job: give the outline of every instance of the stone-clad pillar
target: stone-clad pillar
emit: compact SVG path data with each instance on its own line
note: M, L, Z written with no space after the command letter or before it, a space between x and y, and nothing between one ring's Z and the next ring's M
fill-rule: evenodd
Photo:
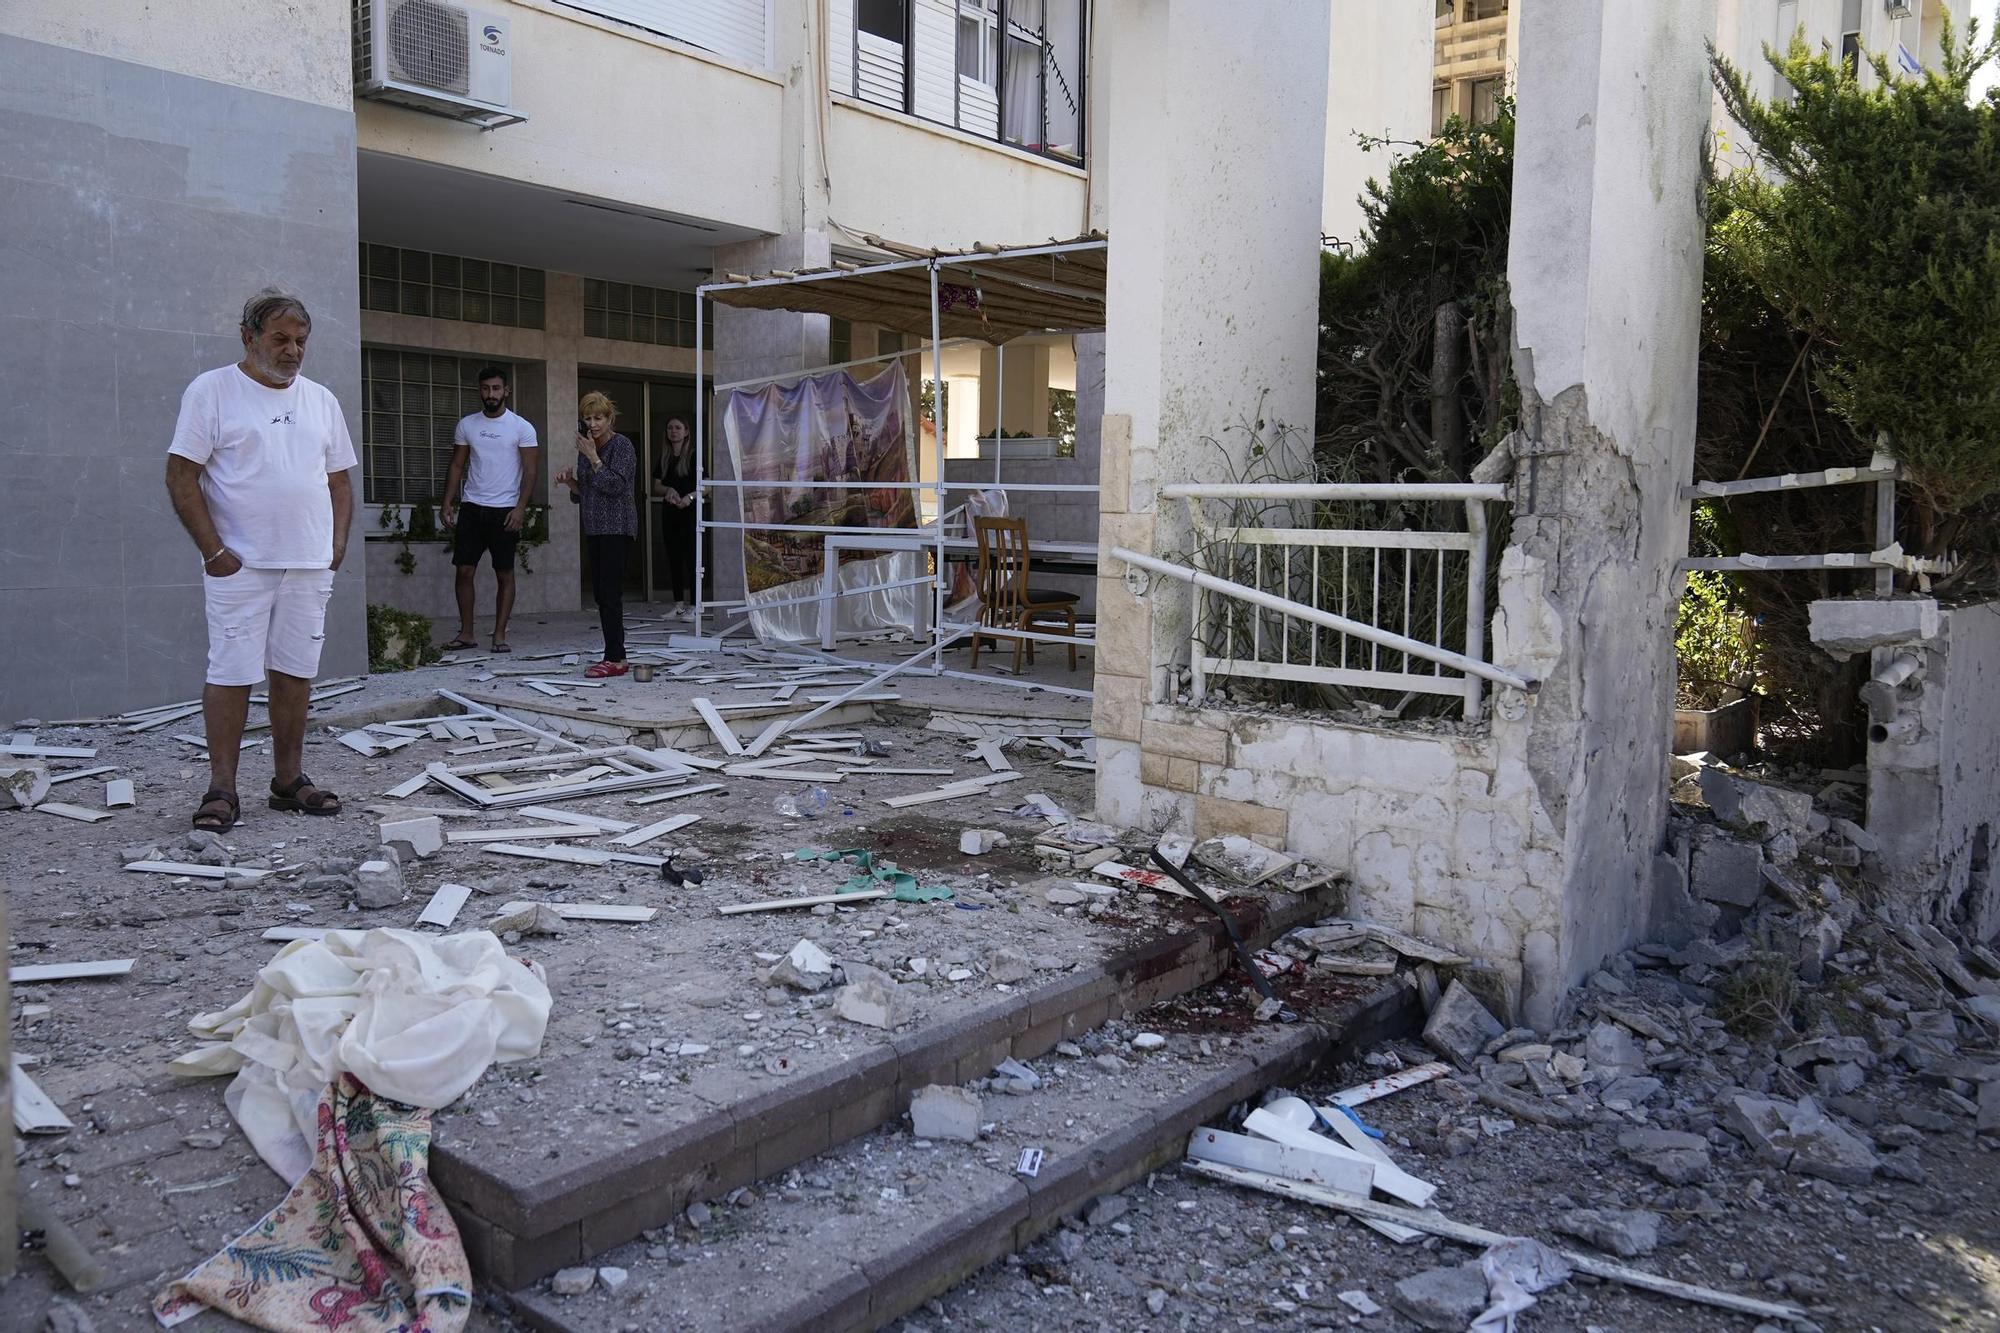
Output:
M1262 421L1265 439L1288 430L1309 447L1312 429L1330 7L1273 0L1223 5L1185 0L1107 0L1100 15L1099 63L1108 67L1097 82L1116 176L1109 184L1109 262L1100 484L1101 530L1095 725L1099 743L1098 811L1104 818L1129 823L1174 813L1171 793L1149 792L1141 780L1140 740L1144 707L1162 696L1167 670L1188 661L1189 601L1181 586L1136 598L1108 550L1119 545L1150 554L1185 551L1189 529L1185 504L1156 499L1162 483L1228 479L1216 440L1240 467L1252 444L1248 428Z
M1701 163L1710 110L1704 41L1713 24L1714 0L1641 6L1541 0L1523 7L1509 281L1516 318L1514 360L1523 411L1515 446L1516 505L1492 636L1496 661L1543 681L1526 718L1525 762L1562 847L1560 884L1532 886L1554 897L1551 933L1533 932L1522 942L1523 1011L1531 1023L1550 1022L1560 992L1610 954L1645 936L1656 910L1653 864L1662 834L1674 667L1672 627L1687 536L1687 506L1678 495L1692 464L1703 242Z

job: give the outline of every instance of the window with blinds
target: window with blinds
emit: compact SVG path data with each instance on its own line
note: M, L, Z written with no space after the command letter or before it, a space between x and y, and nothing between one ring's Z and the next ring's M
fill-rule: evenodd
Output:
M364 502L374 504L434 503L441 498L452 452L456 424L463 416L482 410L475 376L491 359L364 347L362 353L363 404L362 445Z
M583 284L583 327L585 336L665 346L694 348L695 344L694 293L586 278ZM713 348L713 302L704 306L704 345Z
M361 306L364 310L539 330L545 327L545 274L543 270L473 258L364 243L360 246Z

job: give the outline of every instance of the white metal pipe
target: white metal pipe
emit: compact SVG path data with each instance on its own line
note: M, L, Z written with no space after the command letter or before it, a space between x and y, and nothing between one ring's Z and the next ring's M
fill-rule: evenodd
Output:
M996 420L994 436L995 448L993 485L996 489L1001 486L1004 432L1005 344L996 347Z
M1378 646L1424 659L1507 686L1526 691L1532 688L1528 681L1510 672L1452 651L1383 630L1362 621L1356 620L1121 547L1113 547L1112 556L1136 568L1184 582L1278 612L1311 621Z
M1899 652L1889 665L1872 677L1873 682L1892 689L1899 686L1918 670L1922 664L1920 658L1909 652Z
M944 481L948 425L944 408L945 380L942 372L941 315L939 296L939 264L934 258L929 265L929 286L934 388L933 406L934 420L934 460L936 481L941 486ZM934 675L944 669L943 653L950 641L942 633L948 596L949 582L943 519L943 492L939 490L936 532L933 631Z
M694 495L696 537L693 568L695 604L691 628L698 638L704 621L704 555L708 528L704 520L705 470L704 447L705 398L703 390L703 298L701 289L697 288L695 299L694 413L695 417L694 452L696 483Z
M1507 486L1500 484L1455 483L1423 484L1323 483L1220 484L1178 484L1161 487L1159 494L1164 499L1258 499L1302 501L1327 500L1496 501L1508 499Z

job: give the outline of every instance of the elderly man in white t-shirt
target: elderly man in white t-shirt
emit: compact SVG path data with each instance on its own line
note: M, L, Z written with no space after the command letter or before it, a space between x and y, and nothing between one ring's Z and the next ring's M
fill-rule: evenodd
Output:
M268 802L271 809L337 815L341 803L302 772L302 744L311 683L319 668L327 601L345 552L353 504L349 471L357 462L340 406L331 391L299 374L312 323L298 298L267 288L245 303L240 326L243 360L199 375L186 389L167 463L166 489L201 559L209 646L203 705L211 781L193 819L194 828L222 833L241 818L235 779L251 688L267 680L275 771Z

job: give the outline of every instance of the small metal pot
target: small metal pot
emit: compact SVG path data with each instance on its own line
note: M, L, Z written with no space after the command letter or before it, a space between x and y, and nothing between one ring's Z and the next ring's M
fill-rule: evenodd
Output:
M634 681L638 683L650 683L654 675L654 665L650 663L633 663L631 670L631 674Z

